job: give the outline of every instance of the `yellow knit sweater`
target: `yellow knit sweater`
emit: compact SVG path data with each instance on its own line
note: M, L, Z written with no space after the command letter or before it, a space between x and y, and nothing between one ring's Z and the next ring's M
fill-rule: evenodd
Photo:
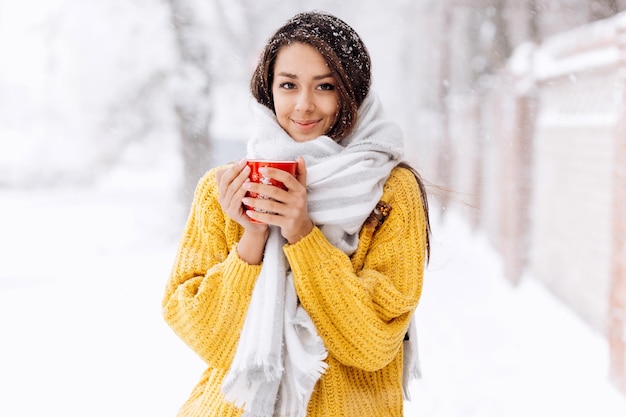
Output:
M284 251L292 270L299 299L311 317L328 351L328 369L318 382L308 406L307 417L399 417L403 415L402 380L402 341L407 330L411 313L417 306L421 293L425 255L426 227L418 186L411 172L402 168L395 168L385 186L382 199L393 207L389 217L376 231L367 223L363 226L357 251L350 257L331 245L317 227L294 245L285 245ZM238 257L236 246L244 229L225 215L220 208L214 168L200 180L163 301L164 318L172 328L207 364L207 369L179 413L179 417L221 417L240 416L242 412L223 400L221 389L222 380L233 359L255 281L262 266L248 264Z

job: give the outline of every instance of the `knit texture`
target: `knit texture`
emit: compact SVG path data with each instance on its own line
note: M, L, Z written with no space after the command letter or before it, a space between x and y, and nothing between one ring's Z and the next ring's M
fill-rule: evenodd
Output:
M317 381L326 368L326 350L307 311L298 302L292 276L282 248L287 241L281 236L279 227L271 226L265 246L262 269L254 289L234 359L223 385L223 392L227 400L244 409L243 417L305 417L309 400ZM331 244L350 256L358 245L358 232L378 202L385 182L403 154L403 140L400 128L385 117L380 100L373 92L362 103L354 132L338 143L326 136L303 142L294 141L279 124L274 113L264 106L255 102L256 125L255 133L248 144L248 158L292 159L297 155L305 155L307 170L307 192L308 214Z
M421 293L425 254L426 226L417 183L410 172L400 168L393 171L383 190L382 199L393 207L387 221L375 231L366 225L361 230L356 251L350 257L333 246L317 228L294 245L286 245L283 249L293 272L296 290L302 304L312 319L328 350L328 369L318 382L309 402L307 416L322 416L399 417L403 415L402 382L402 341ZM207 369L188 400L181 409L178 417L241 416L241 411L224 401L220 388L225 374L232 361L251 295L260 266L249 265L237 256L236 245L244 230L220 211L214 169L199 182L163 301L164 318L173 329L206 363Z

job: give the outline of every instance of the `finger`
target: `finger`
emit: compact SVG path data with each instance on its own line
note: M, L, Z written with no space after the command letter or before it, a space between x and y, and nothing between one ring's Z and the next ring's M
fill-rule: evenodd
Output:
M220 193L225 200L240 199L245 194L246 190L242 188L243 184L247 181L250 173L250 168L244 165L242 169L236 168L227 172L222 175L222 179L218 185L220 189Z
M249 207L252 207L255 211L260 212L267 212L278 213L282 211L283 204L274 200L270 198L260 198L244 197L242 200L243 204ZM266 195L262 197L267 197Z
M269 184L264 184L247 181L242 186L243 189L251 193L257 194L261 200L262 199L268 200L270 199L282 202L285 202L288 197L288 192L279 187Z
M277 168L269 167L262 167L257 171L264 177L283 182L285 180L292 176L291 174L287 172Z
M225 188L234 181L237 177L241 175L242 171L246 168L246 160L242 159L224 170L220 177L220 185Z
M255 208L256 210L268 212L284 217L300 217L303 213L307 212L307 201L305 195L298 192L286 191L276 187L266 185L255 187L256 192L259 196L258 198L246 197L242 200L244 204Z
M266 225L271 223L267 221L271 214L267 213L260 212L253 210L245 210L245 215L249 218L259 223L257 223L252 222L252 224L257 224L261 223Z
M245 194L246 190L242 187L245 183L249 181L249 177L251 170L250 166L245 166L239 173L232 182L231 186L238 191L238 194Z
M226 170L226 168L218 170L215 173L215 177L218 184L220 181L222 176Z
M287 189L291 189L295 187L297 182L294 176L290 173L276 168L267 167L259 168L259 173L268 178L272 179L272 180L281 182Z
M220 182L218 183L219 195L219 200L222 207L227 214L233 218L239 218L243 214L243 210L241 206L241 201L247 191L241 186L248 178L250 168L245 164L245 160L243 160L226 169L220 176Z

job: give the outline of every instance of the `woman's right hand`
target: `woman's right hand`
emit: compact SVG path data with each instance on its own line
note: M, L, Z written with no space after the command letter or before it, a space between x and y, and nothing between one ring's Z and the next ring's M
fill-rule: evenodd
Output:
M246 160L242 159L237 163L216 172L216 177L219 193L219 202L223 211L233 220L244 227L245 231L238 245L238 254L245 261L250 264L259 264L262 259L265 245L269 232L269 226L265 224L252 222L246 214L242 204L242 200L246 194L246 190L242 186L248 179L250 169L246 164Z

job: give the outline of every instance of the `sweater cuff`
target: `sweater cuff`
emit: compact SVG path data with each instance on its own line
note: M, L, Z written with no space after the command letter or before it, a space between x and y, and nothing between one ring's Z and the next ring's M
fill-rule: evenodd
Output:
M239 257L237 250L237 246L235 243L224 263L223 276L226 282L236 288L244 294L251 294L258 276L261 270L261 265L253 265L249 264Z
M293 270L298 264L302 265L300 269L307 268L315 268L320 266L320 259L329 259L332 257L331 253L340 250L330 244L320 229L316 225L309 234L304 237L294 244L287 244L282 248Z

